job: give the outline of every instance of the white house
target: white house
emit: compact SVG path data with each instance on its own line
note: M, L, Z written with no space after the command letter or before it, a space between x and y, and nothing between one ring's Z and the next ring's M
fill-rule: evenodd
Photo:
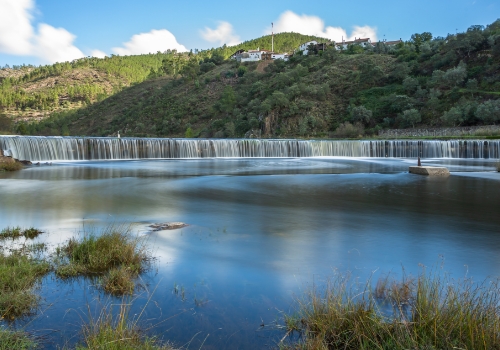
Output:
M270 55L272 60L281 59L285 61L288 61L289 57L288 53L277 53L271 52Z
M266 50L262 50L258 49L256 50L250 50L246 52L238 52L234 54L231 58L241 62L252 62L264 60L271 60L282 59L286 61L289 57L288 53L276 53Z
M298 51L302 51L303 53L303 55L307 55L308 53L307 47L311 44L317 45L318 43L319 42L312 40L314 41L311 41L304 43L299 46Z
M355 38L355 40L351 41L344 41L337 43L336 44L336 48L340 50L341 49L347 49L349 45L359 45L363 47L367 47L372 45L371 43L371 39L369 38Z

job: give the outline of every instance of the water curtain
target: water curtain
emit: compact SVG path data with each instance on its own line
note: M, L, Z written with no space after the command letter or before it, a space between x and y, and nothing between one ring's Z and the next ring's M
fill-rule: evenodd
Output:
M317 157L324 156L357 157L425 158L500 158L500 141L468 140L439 141L395 140L366 141L340 140L298 140L244 139L186 139L164 138L125 138L16 136L0 136L0 147L4 153L17 159L36 161L106 160L143 159L200 158L224 158L271 157L275 158L290 157Z

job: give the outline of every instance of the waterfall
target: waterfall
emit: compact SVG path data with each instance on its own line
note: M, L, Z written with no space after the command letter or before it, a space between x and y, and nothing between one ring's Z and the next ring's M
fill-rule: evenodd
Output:
M440 141L394 140L378 141L310 140L226 139L179 139L157 138L53 137L25 136L0 136L0 148L4 153L18 159L34 161L108 160L133 159L205 158L250 157L314 157L323 156L414 158L419 156L423 158L500 158L500 141L468 140Z

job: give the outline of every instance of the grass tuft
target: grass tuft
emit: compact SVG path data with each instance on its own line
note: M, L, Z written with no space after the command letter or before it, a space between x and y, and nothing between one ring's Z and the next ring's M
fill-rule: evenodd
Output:
M25 332L19 331L13 331L0 327L0 350L7 350L16 349L21 350L36 349L37 345Z
M24 236L27 239L33 239L37 237L44 232L42 231L32 227L24 230L22 229L18 226L19 227L13 227L11 228L9 227L0 231L0 240L9 238L12 239L16 239Z
M29 254L29 250L13 250L10 255L6 255L4 252L0 252L0 318L13 319L31 313L38 304L39 296L33 293L33 289L42 277L50 271L50 265L46 262L34 258Z
M499 281L486 281L480 284L473 283L470 279L453 281L448 277L423 271L417 278L405 275L401 282L386 278L378 282L374 290L367 284L361 287L357 284L353 284L348 276L336 276L321 294L313 290L299 305L297 314L284 319L288 334L298 329L303 335L302 341L288 345L279 344L282 349L420 349L500 349L500 308Z
M107 291L116 295L133 293L134 278L146 269L146 265L150 259L143 240L133 235L129 228L111 227L100 234L92 232L83 233L83 237L70 239L67 244L57 250L60 260L56 269L56 274L62 278L67 278L81 276L101 276L102 287Z
M133 281L134 277L130 271L122 267L114 268L109 271L102 280L102 285L104 290L110 294L115 295L132 294L135 286Z
M137 321L130 321L128 316L130 309L130 304L121 304L118 314L115 317L111 306L103 308L97 318L90 317L89 323L83 327L82 332L83 334L84 344L75 346L77 350L90 349L122 350L131 350L135 349L146 350L174 350L174 348L167 344L165 345L161 344L158 339L144 336L137 324Z

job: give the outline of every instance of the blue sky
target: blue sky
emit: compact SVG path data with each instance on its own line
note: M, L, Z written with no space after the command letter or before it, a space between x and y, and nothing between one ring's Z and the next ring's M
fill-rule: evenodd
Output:
M373 39L406 40L415 32L429 31L436 36L445 36L456 31L464 31L472 24L488 24L500 17L500 0L447 0L393 1L353 0L349 1L323 0L298 1L294 0L254 0L250 2L242 2L222 0L203 1L199 0L186 1L154 0L133 1L121 0L68 0L64 1L48 0L0 0L0 66L19 64L40 64L71 59L89 55L98 56L114 54L134 54L161 51L171 48L184 49L202 49L219 46L223 43L231 44L265 35L270 29L270 23L274 22L276 31L289 31L328 36L336 41L342 37L369 36Z

